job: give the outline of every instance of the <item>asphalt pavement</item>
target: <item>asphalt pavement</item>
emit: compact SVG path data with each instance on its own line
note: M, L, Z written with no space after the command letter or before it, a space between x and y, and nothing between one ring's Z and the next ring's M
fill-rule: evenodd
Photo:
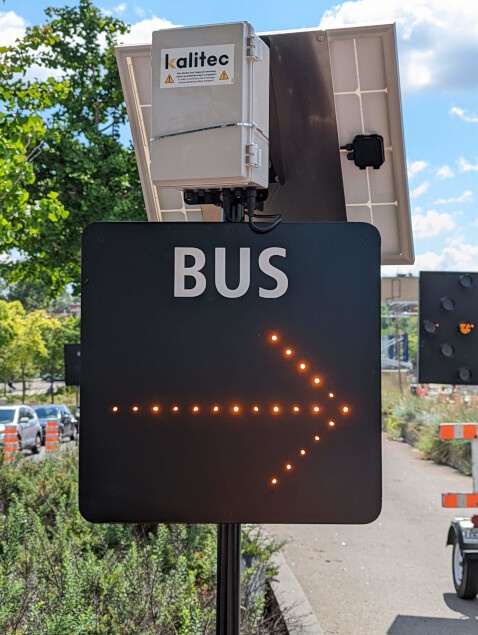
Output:
M469 515L465 510L450 510L441 508L441 494L445 492L472 492L471 479L446 466L441 466L419 459L418 453L405 443L388 440L383 436L383 510L377 521L369 525L266 525L266 530L279 540L287 540L283 554L304 591L325 635L389 634L394 635L478 635L478 600L461 600L456 596L451 575L451 547L445 547L448 530L452 516Z

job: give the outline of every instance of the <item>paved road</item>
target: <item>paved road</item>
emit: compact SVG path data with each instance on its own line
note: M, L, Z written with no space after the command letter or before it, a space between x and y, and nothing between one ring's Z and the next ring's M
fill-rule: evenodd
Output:
M404 443L389 441L383 438L383 456L384 501L382 513L376 522L366 526L312 525L267 525L267 530L278 539L288 541L283 551L318 618L325 635L389 634L394 635L478 635L478 599L471 601L459 600L455 594L451 574L451 547L444 548L452 510L441 509L441 492L471 492L471 479L463 476L451 468L418 459L416 451Z

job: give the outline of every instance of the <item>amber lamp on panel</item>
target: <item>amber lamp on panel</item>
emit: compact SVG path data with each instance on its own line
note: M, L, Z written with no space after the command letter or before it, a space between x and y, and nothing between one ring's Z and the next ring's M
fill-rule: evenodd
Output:
M463 322L459 323L459 329L461 334L466 335L470 333L474 328L475 325L472 323L468 323Z
M278 483L278 479L274 477L274 478L271 479L271 483L272 485L276 485Z
M313 406L312 410L314 414L316 414L320 412L320 407L316 405L314 406Z
M159 406L155 405L153 406L152 407L152 412L154 413L158 413L160 409Z
M301 456L305 456L306 455L306 451L305 449L301 449L299 452L299 453Z
M112 408L112 412L116 413L116 411L117 413L119 409L118 406L113 406Z
M200 412L199 411L199 406L195 405L192 409L194 413Z
M335 426L335 422L333 421L329 421L328 423L329 427L333 427Z
M287 357L291 357L293 354L293 352L291 348L286 348L284 351L284 355Z
M274 343L278 342L279 340L279 338L277 334L275 333L273 334L271 334L270 339L271 342Z
M287 471L291 471L292 469L292 465L288 463L287 465L286 463L286 469Z
M307 364L305 362L301 362L300 364L299 362L298 369L301 371L305 371L307 367Z
M335 395L333 394L335 393L329 392L328 395L329 398L334 398Z
M280 407L278 405L274 405L272 408L272 412L275 414L279 414L280 410Z
M238 414L240 411L240 407L238 405L234 405L232 409L232 410L234 414Z
M213 414L214 413L220 412L219 411L219 406L216 405L212 407Z
M135 405L135 406L132 407L132 411L133 413L137 413L139 411L139 407Z
M172 407L172 412L176 413L179 412L179 407L176 405Z
M343 406L342 408L342 412L345 414L349 413L350 410L348 406Z
M320 441L320 437L319 435L315 435L314 437L314 441L316 442Z
M313 377L312 383L317 386L319 385L321 381L319 377L318 376L314 376L316 377Z
M259 413L259 407L257 406L253 406L252 410L253 410L254 413Z
M293 412L295 413L299 413L300 412L300 408L298 406L294 406L293 408Z

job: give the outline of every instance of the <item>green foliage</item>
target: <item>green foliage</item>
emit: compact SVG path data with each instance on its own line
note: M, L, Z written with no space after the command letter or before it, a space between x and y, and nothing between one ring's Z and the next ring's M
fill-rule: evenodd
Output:
M386 430L389 435L396 439L395 432L400 431L399 437L404 436L406 430L416 438L415 445L424 458L442 464L451 464L467 475L471 475L471 447L469 441L463 440L440 440L440 423L451 422L463 422L476 420L476 412L465 406L460 406L429 400L423 400L413 396L408 396L399 401L392 409L392 416L388 416Z
M0 273L9 283L27 279L42 282L53 297L68 283L79 284L81 230L95 220L127 219L132 220L145 219L143 198L132 147L126 148L119 142L119 128L126 120L125 106L114 54L116 38L127 31L127 26L120 21L104 15L88 0L79 0L76 7L50 8L46 10L47 23L27 29L25 37L14 46L0 49L0 99L6 107L0 118L0 251L16 249L21 258L1 264ZM50 71L52 76L43 81L30 79L34 63Z
M0 458L0 632L27 635L106 635L160 633L164 635L203 635L215 632L216 532L211 525L92 525L80 516L77 503L78 455L76 450L60 452L40 462L24 460L15 464L4 464ZM258 566L254 565L245 573L241 634L263 633L262 618L263 592L247 596L248 579L256 577ZM243 540L246 551L253 553L259 563L267 566L269 556L276 547L272 542L264 542L248 528Z

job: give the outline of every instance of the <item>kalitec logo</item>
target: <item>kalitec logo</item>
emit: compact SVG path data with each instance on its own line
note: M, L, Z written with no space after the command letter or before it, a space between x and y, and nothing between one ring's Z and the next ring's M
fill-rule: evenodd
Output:
M208 55L203 51L197 52L191 52L184 56L170 59L169 53L165 53L165 70L174 69L199 68L221 66L226 66L230 60L229 55L223 54L218 56L214 55Z

